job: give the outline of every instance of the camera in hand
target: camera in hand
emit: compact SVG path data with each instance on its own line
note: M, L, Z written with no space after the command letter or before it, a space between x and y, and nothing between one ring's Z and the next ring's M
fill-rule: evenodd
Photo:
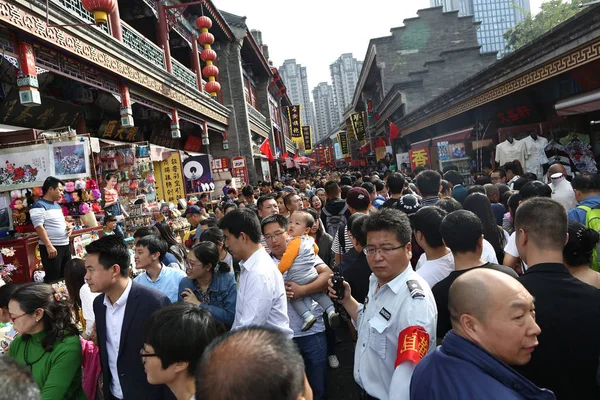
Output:
M338 296L338 300L342 300L343 299L345 294L344 279L339 272L337 270L332 278L333 289L336 291L337 298Z

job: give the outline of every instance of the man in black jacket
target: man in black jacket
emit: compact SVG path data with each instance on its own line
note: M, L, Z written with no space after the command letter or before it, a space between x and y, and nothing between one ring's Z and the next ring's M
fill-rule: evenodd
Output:
M562 251L567 239L567 212L561 204L548 198L532 198L521 204L517 210L515 221L516 242L520 255L529 268L519 280L535 298L536 320L541 329L538 348L533 352L531 362L516 369L541 388L545 387L553 391L558 399L567 400L600 399L600 388L596 380L600 354L600 290L585 283L572 276L563 263Z
M173 395L165 385L152 386L147 382L140 354L144 344L143 329L145 321L157 310L170 303L168 297L157 291L134 283L129 277L130 257L127 247L121 238L115 235L102 238L86 246L87 256L85 261L87 272L85 278L92 292L103 293L95 298L93 307L96 319L96 326L104 384L104 399L140 399L151 400L174 399Z

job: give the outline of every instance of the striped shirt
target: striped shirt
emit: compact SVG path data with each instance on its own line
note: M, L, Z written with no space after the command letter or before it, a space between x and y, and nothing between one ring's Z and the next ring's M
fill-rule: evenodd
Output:
M61 207L58 203L49 201L42 198L30 207L30 218L35 228L43 226L47 233L49 240L53 246L61 246L69 244L69 240L66 222ZM40 239L39 244L43 245L43 243Z

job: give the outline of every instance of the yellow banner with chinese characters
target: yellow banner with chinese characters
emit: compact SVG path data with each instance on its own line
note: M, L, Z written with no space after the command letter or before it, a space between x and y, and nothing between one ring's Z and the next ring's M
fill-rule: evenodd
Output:
M178 199L185 198L185 194L180 156L179 152L173 152L168 158L160 163L161 173L161 183L156 186L161 186L161 189L157 189L157 195L162 194L164 201L176 203Z

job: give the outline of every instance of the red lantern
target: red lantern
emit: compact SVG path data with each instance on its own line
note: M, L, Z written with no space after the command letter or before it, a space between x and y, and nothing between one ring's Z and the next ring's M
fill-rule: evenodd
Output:
M206 65L202 70L203 75L208 78L208 77L215 76L215 77L218 76L219 72L218 68L214 65L210 64L212 65Z
M202 51L200 56L201 56L202 61L214 61L217 59L217 55L215 51L211 49L206 49Z
M214 43L215 38L214 37L211 33L207 32L204 32L200 34L198 38L198 42L202 45L206 45L206 44L210 45Z
M196 21L196 26L200 29L204 28L209 29L212 27L212 23L211 19L205 16L200 16Z
M97 24L106 24L108 20L108 15L114 12L117 6L117 0L81 0L82 6L89 12L93 14L94 19Z
M217 94L216 93L221 91L221 87L219 83L215 81L210 81L206 83L205 88L206 91L212 94L213 93Z

